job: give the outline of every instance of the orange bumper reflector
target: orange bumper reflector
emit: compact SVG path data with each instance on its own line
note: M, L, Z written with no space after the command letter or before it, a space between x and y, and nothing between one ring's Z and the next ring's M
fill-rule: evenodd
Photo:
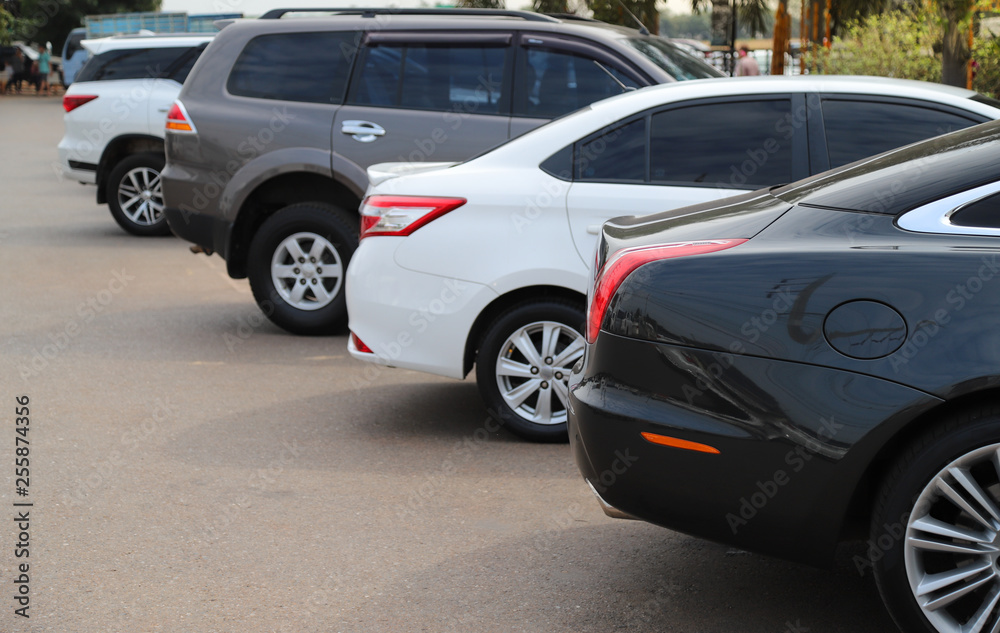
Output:
M644 439L655 444L673 447L688 450L712 454L720 454L719 450L709 445L693 442L672 437L648 432L642 432L641 434Z
M166 123L166 129L180 131L184 131L189 132L194 131L192 127L189 123L185 122L176 121L168 120Z

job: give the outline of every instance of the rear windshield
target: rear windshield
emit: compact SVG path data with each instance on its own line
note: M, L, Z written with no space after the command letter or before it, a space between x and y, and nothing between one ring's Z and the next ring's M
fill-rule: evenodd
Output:
M712 66L664 40L656 37L626 38L627 43L677 80L687 80L720 77L725 75Z
M162 48L122 49L108 51L95 56L88 60L75 79L76 82L100 81L170 77L172 72L185 61L186 55L195 51L192 47L167 47Z

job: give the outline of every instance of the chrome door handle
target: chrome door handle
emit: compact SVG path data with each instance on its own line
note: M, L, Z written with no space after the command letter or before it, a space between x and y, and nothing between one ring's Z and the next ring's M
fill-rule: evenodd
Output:
M359 142L368 143L375 141L377 137L385 135L385 129L378 125L367 121L357 120L347 120L343 122L341 132L344 134L350 135Z

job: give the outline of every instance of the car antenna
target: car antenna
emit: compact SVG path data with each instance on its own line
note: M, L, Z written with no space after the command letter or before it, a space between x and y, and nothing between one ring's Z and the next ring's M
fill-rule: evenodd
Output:
M642 35L650 35L650 32L638 17L626 7L622 0L618 0L619 4L625 12L629 14L634 21L639 24L639 33Z
M612 72L599 62L596 60L592 60L594 64L609 76L621 89L623 93L636 90L635 87L628 86L616 77Z

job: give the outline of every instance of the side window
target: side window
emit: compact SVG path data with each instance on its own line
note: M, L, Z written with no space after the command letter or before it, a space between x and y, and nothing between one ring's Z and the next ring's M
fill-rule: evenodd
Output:
M824 99L822 105L826 137L831 169L854 161L915 142L975 125L977 122L958 115L929 108L893 103L882 103L841 99Z
M952 224L957 226L1000 229L1000 194L994 194L985 198L970 203L952 214L949 219Z
M597 136L581 142L575 153L575 167L576 179L580 181L605 182L621 182L642 183L646 182L646 146L647 142L646 119L642 118L616 127L607 128Z
M321 32L317 33L289 33L257 36L249 42L234 65L228 80L227 89L231 94L255 98L334 104L342 103L345 89L357 47L358 35L354 32Z
M184 55L190 51L190 47L168 47L170 48L120 49L106 52L95 56L88 61L76 78L76 82L153 78L165 77L168 69Z
M787 99L705 104L668 110L654 114L651 119L650 160L650 180L655 183L703 184L723 187L752 188L787 183L792 180L792 139L783 131L791 111L791 102Z
M489 46L457 43L446 45L380 45L369 47L366 52L363 67L351 100L351 104L440 111L457 111L480 114L502 114L504 109L503 80L508 48L504 46Z
M181 84L183 84L198 58L199 58L205 47L199 47L191 50L186 57L182 58L171 72L169 78L174 80Z
M581 108L594 102L623 92L620 82L627 87L638 87L637 83L618 69L585 56L543 48L524 48L525 62L516 80L516 101L519 105L517 115L529 117L554 118Z

